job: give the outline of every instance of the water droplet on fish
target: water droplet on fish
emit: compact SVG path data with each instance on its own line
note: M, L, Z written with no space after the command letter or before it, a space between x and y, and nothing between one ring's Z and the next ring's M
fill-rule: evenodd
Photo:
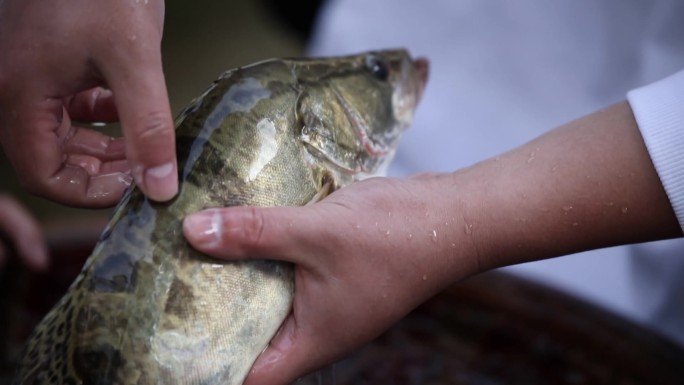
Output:
M606 205L607 206L611 207L614 206L614 202L607 202Z
M454 248L458 247L457 246L456 243L451 243L451 247Z
M527 162L528 164L533 162L535 157L535 152L530 152L528 157Z
M390 211L388 211L388 217L391 218L392 216L392 212Z
M385 231L384 235L385 237L389 237L391 232L390 231L389 229Z
M466 223L464 227L464 232L466 235L470 235L472 234L472 230L473 226L474 225Z
M573 206L563 206L562 209L562 211L566 214L571 211L573 210Z
M423 275L422 277L423 281L426 281L428 277L426 276L428 275Z
M628 210L628 208L627 207L623 207L621 210L622 214L627 214Z
M407 239L410 240L412 240L413 236L413 235L412 233L408 233L407 235Z
M430 232L430 236L433 242L437 242L437 231L434 229Z

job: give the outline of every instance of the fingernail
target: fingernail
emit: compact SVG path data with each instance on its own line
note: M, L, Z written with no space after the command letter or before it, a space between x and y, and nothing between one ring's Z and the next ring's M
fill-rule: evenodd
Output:
M120 183L128 187L132 184L133 180L133 178L129 175L130 171L128 172L119 173L118 178L119 183Z
M277 350L269 349L259 356L257 360L254 364L252 368L252 372L260 371L271 367L279 362L283 358L283 354Z
M151 199L161 201L166 201L174 197L178 191L178 178L175 165L172 161L163 165L147 169L144 176L144 185Z
M211 247L216 245L219 243L222 230L222 218L219 212L214 210L208 210L206 211L192 214L186 217L184 221L184 226L186 231L186 235L196 246Z

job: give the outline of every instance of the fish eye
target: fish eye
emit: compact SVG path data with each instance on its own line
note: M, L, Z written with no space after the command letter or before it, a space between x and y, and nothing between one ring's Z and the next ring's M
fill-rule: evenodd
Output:
M374 55L370 55L365 58L365 65L369 72L375 77L380 80L385 81L389 78L389 69L387 64L378 58Z

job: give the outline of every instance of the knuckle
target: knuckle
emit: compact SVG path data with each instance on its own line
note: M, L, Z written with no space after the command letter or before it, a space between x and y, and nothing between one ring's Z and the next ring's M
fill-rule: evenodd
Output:
M173 125L169 115L161 112L149 114L140 119L136 120L137 126L127 131L127 153L130 157L130 159L137 160L145 164L154 163L160 159L167 159L173 154L175 149L173 144L175 139Z
M158 112L153 112L145 115L139 119L139 126L134 132L134 139L138 142L145 144L146 143L154 143L161 137L169 136L173 134L173 125L169 115L160 111Z
M250 207L248 210L248 216L243 229L244 231L244 238L247 244L254 247L263 246L265 240L264 236L265 232L265 218L262 210L255 207Z

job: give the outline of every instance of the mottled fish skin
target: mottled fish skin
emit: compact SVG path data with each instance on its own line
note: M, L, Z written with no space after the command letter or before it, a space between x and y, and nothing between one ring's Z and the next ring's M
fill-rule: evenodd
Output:
M290 310L293 296L293 267L288 263L269 261L228 262L212 260L190 248L182 236L181 221L188 214L205 208L241 205L302 205L327 194L323 190L344 185L374 172L391 157L401 132L408 124L425 82L425 73L402 49L329 59L276 59L229 71L181 113L176 123L180 181L180 193L171 203L151 202L135 187L125 195L89 259L68 292L34 331L14 384L21 385L110 385L241 384L257 356L267 345Z

